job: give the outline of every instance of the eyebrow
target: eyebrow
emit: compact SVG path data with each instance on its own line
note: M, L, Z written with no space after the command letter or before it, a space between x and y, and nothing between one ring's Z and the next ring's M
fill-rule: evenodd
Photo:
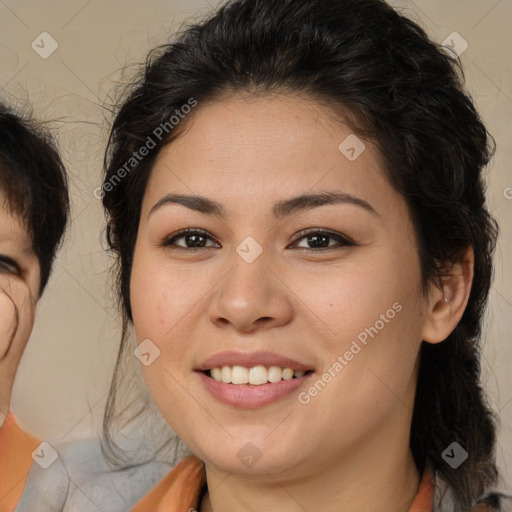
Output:
M0 244L9 243L9 242L14 243L16 244L21 242L20 238L14 235L12 235L8 233L0 233ZM23 243L21 250L23 254L31 255L35 255L35 253L34 248L32 244L25 246ZM0 253L2 252L0 249Z
M377 212L367 201L344 192L338 191L329 191L312 194L305 194L288 199L280 201L274 204L271 211L274 218L278 220L290 215L324 205L343 204L355 205L364 209L376 216L380 216ZM202 196L179 194L168 194L160 199L152 208L147 217L165 205L172 204L180 204L190 209L204 214L216 216L223 219L226 215L225 207L218 202Z

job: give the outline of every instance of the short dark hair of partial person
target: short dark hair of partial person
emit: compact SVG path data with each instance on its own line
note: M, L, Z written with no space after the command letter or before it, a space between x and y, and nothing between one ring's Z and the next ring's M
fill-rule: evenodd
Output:
M39 292L41 296L49 279L57 251L61 244L69 215L68 177L55 142L48 130L26 116L17 113L12 109L0 103L0 189L5 197L5 205L10 212L18 217L27 228L34 253L39 260L41 277Z

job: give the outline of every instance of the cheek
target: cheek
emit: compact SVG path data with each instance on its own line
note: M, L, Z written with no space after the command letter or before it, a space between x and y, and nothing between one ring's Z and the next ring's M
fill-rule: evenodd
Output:
M155 307L159 292L159 281L157 278L158 274L147 253L136 244L130 280L130 301L133 318L133 323L137 341L139 343L147 337L160 346L159 341L160 320Z
M327 342L334 348L343 348L342 340L350 345L350 341L376 323L379 331L385 330L390 331L389 326L398 324L406 316L417 316L418 312L417 304L411 309L417 298L420 275L419 269L414 260L408 262L403 258L398 258L390 251L376 251L375 255L364 260L355 260L330 267L329 271L319 270L316 276L311 272L296 274L294 289L315 317L322 320L320 326ZM402 313L397 313L395 309L402 309ZM392 309L395 302L399 305Z
M334 384L328 384L330 399L343 403L357 415L364 415L380 409L384 410L397 402L396 396L403 397L409 392L420 342L423 317L420 283L420 272L413 253L399 256L389 252L380 254L377 261L369 261L332 272L331 279L318 281L322 286L302 288L305 302L322 322L321 327L323 334L318 336L327 354L325 379Z
M191 311L204 294L198 286L184 278L183 274L173 269L155 265L151 265L145 268L133 269L131 285L131 300L135 330L148 338L149 333L162 343L171 338L171 331L179 331L184 319Z
M165 331L172 322L173 310L170 305L176 302L175 295L176 289L157 270L154 266L147 266L139 259L137 264L133 266L130 288L130 298L133 316L133 323L138 342L147 337L160 346Z
M199 276L182 268L173 267L160 256L141 249L134 256L130 287L130 300L132 309L134 329L138 343L145 339L149 339L159 347L161 356L155 362L154 369L161 366L160 370L170 367L187 366L190 355L190 340L193 336L192 331L197 322L193 318L199 313L202 306L201 299L207 295L208 281L205 276Z
M148 365L141 364L140 366L145 383L157 407L166 417L169 413L173 418L177 413L176 407L181 403L180 389L172 375L176 375L173 365L180 368L183 357L177 337L179 337L179 318L184 315L183 295L179 286L179 281L173 279L172 274L164 270L155 260L142 250L138 250L134 255L130 284L130 299L133 317L133 323L137 344L148 339L157 346L160 351L158 356Z

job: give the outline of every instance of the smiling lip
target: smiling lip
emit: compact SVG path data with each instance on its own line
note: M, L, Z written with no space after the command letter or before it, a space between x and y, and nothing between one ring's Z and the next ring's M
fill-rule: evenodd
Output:
M198 376L208 391L218 400L223 403L234 407L252 409L274 402L290 394L309 381L314 372L312 365L306 365L288 357L270 352L264 351L250 353L227 351L218 353L209 357L195 369ZM261 385L241 384L229 384L217 381L205 373L215 367L230 366L242 366L250 368L260 365L267 367L274 366L308 372L301 377Z
M228 384L219 382L202 372L198 371L197 374L209 392L222 403L239 408L254 409L278 400L296 390L307 382L314 373L308 373L301 377L288 380L282 380L278 382L259 385L243 384Z
M266 367L275 366L283 368L289 367L293 370L303 370L301 371L315 370L311 365L306 365L288 357L266 351L262 351L250 353L245 352L225 351L213 355L208 358L195 369L201 371L211 370L212 368L226 366L243 366L249 368L261 365Z

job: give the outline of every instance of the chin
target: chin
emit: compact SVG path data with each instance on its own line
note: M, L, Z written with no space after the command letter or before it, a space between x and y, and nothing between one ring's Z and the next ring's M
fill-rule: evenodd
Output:
M270 439L267 432L267 438L263 437L259 438L255 436L235 436L221 448L213 443L203 447L199 446L197 450L192 449L200 459L208 465L210 464L222 472L227 473L246 475L261 475L267 477L269 473L273 474L286 473L311 458L303 446L299 447L282 442L283 438Z

